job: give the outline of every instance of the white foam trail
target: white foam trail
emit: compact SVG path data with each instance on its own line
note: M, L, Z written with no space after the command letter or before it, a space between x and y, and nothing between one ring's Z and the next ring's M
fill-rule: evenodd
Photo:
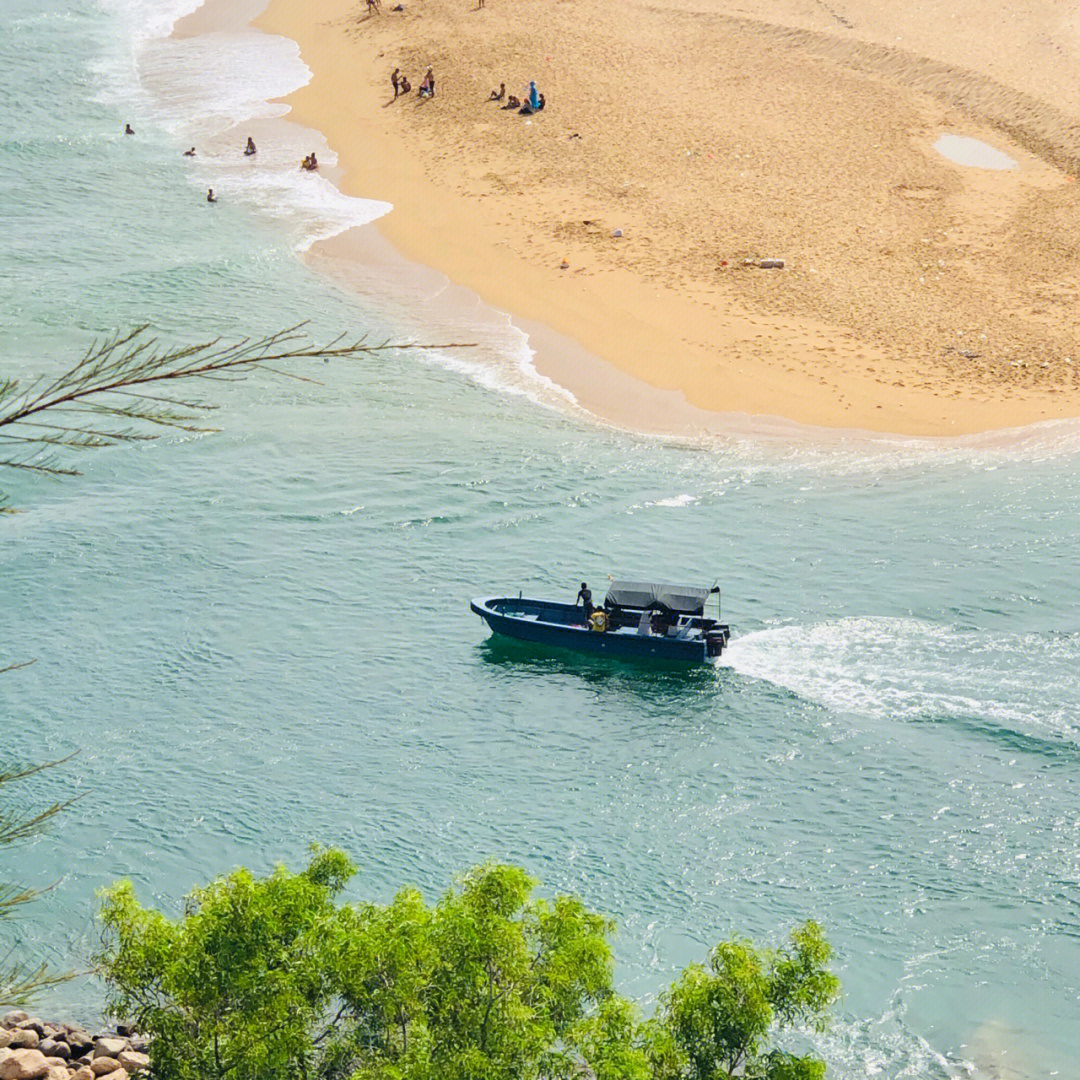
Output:
M100 8L116 18L127 34L113 53L93 65L102 82L99 97L171 136L177 149L195 144L199 155L189 162L188 174L194 186L216 188L220 201L243 202L290 224L295 250L305 251L316 241L372 221L391 209L388 203L346 196L319 174L306 173L298 168L301 158L314 149L325 167L336 165L336 157L320 136L296 125L278 125L253 159L239 153L252 127L286 116L289 107L275 101L309 82L312 75L293 40L248 29L180 38L171 36L176 21L199 7L199 0L98 0Z
M950 1057L933 1048L925 1039L912 1033L904 1022L904 1008L902 1000L897 997L883 1015L875 1019L859 1020L841 1020L831 1026L827 1035L815 1037L816 1048L829 1062L829 1075L841 1080L861 1080L865 1078L879 1078L883 1080L976 1080L977 1071L972 1061Z
M679 508L694 504L700 501L700 497L688 493L684 493L677 496L662 499L646 504L648 506Z
M1080 639L1075 635L1002 634L997 632L959 630L912 619L881 617L853 617L806 626L788 626L751 633L732 641L724 657L725 665L747 676L765 680L836 712L902 720L932 717L975 717L1005 728L1080 741L1075 703L1080 692Z

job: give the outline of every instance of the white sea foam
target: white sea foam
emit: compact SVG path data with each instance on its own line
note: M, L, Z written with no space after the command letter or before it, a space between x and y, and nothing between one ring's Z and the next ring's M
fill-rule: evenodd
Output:
M311 76L295 41L249 29L182 37L171 36L177 20L197 9L200 0L98 0L100 8L115 18L121 30L112 52L94 64L101 84L100 98L116 105L142 125L166 134L177 150L194 144L199 152L187 171L194 186L215 188L221 199L250 204L255 210L287 221L295 249L305 251L316 241L372 221L391 209L387 203L346 196L321 176L300 171L299 160L314 149L326 168L336 165L336 157L319 134L293 124L277 124L255 158L244 158L240 151L252 127L287 116L288 106L275 101L309 82Z
M275 123L288 115L288 107L275 101L307 83L312 75L292 40L248 29L180 38L171 35L175 22L199 6L199 0L99 0L99 6L126 28L126 38L95 66L101 81L101 98L166 134L177 150L196 145L197 155L183 164L194 187L214 187L220 202L241 203L286 223L294 250L306 253L315 242L370 222L392 209L389 203L347 196L321 175L300 171L298 161L313 149L326 169L336 166L336 155L319 133L291 123ZM482 304L477 296L453 287L446 278L398 260L388 273L385 265L358 268L347 284L371 302L394 328L394 336L426 341L464 341L476 344L474 349L459 351L427 350L413 354L495 392L518 394L558 411L581 411L573 394L536 370L528 335L505 314ZM259 150L255 158L244 158L239 152L249 133L255 135Z
M291 39L248 29L178 38L171 33L177 21L199 7L202 0L97 0L99 8L116 19L119 30L113 50L93 65L101 81L100 98L114 104L123 115L167 134L176 150L196 144L199 155L189 173L194 185L211 186L230 202L247 202L257 211L288 221L293 248L303 253L314 243L388 213L389 204L343 195L322 178L300 173L297 162L312 149L329 168L336 159L321 135L293 124L275 124L272 138L260 139L257 159L240 159L239 150L247 136L286 116L289 108L277 101L308 82L312 75ZM959 439L927 440L849 431L825 431L769 418L732 416L725 418L723 436L705 435L690 441L707 449L744 444L750 468L790 468L853 474L953 462L978 466L1003 459L1044 460L1080 453L1080 422L1065 421ZM488 356L428 353L426 358L494 390L523 394L546 406L585 416L573 394L537 372L527 334L516 330L487 337ZM500 336L505 350L492 362L490 349L498 350ZM382 310L384 298L375 287L371 292ZM470 341L476 338L476 326L469 328Z
M913 619L881 617L844 618L807 626L790 625L751 633L732 641L725 656L726 665L745 675L771 682L834 711L880 718L911 719L951 717L975 718L1012 730L1080 741L1075 705L1080 689L1080 640L1076 635L1007 634L953 629Z

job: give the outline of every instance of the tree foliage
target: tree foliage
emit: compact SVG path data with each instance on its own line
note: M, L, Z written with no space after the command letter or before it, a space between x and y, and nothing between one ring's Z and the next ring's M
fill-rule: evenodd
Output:
M788 945L776 951L757 948L746 940L723 941L711 951L708 966L690 965L663 998L661 1015L678 1052L664 1074L674 1080L725 1080L736 1075L752 1080L821 1080L825 1063L767 1047L775 1026L807 1025L820 1030L839 991L839 981L825 968L832 952L817 923L807 922L793 931Z
M17 783L69 759L65 759L22 767L16 766L0 767L0 849L10 847L39 834L53 817L75 800L57 802L38 810L28 810L21 806L12 806L9 793ZM34 965L13 958L13 952L10 948L0 952L0 1008L25 1005L40 991L69 978L69 974L52 972L44 964ZM14 917L22 907L40 896L41 890L32 889L4 879L0 871L0 924ZM0 668L0 675L25 665L19 664Z
M333 900L355 870L341 852L319 852L301 874L280 868L262 880L243 868L190 894L183 919L176 921L139 905L130 882L121 882L105 893L103 923L111 938L105 961L113 1008L117 1015L136 1018L139 1028L153 1035L154 1074L179 1080L227 1076L245 1080L282 1076L312 1056L314 1031L332 996L333 949L338 910Z
M431 906L414 888L403 888L388 904L340 904L337 897L356 869L340 851L318 851L302 873L279 868L262 880L241 869L190 895L183 916L175 920L139 904L129 883L117 883L103 897L104 945L100 959L109 986L111 1010L152 1036L151 1055L156 1080L272 1080L299 1077L365 1080L723 1080L735 1075L772 1080L819 1080L824 1064L773 1048L772 1036L793 1024L822 1025L838 984L825 967L830 953L818 927L810 922L794 931L790 945L773 953L736 940L716 947L706 967L688 967L647 1022L612 987L611 923L572 896L536 897L536 881L518 867L489 863L472 869Z

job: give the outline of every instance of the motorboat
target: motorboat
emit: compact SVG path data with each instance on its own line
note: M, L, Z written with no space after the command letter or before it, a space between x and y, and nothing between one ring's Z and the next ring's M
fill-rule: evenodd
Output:
M704 588L623 580L612 582L601 607L593 608L559 601L506 596L493 596L471 600L470 607L496 634L528 642L625 659L680 661L691 663L711 662L720 657L730 637L729 626L721 621L719 587ZM705 602L711 595L717 597L716 619L705 615Z

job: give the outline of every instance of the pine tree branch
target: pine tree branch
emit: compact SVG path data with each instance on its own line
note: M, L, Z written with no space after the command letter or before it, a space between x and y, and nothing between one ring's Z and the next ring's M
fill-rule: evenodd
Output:
M149 333L149 323L91 344L78 362L51 380L41 379L24 387L17 378L0 378L0 430L0 455L0 466L51 475L77 475L79 470L39 455L47 449L83 450L157 438L156 434L139 426L166 427L199 434L217 430L198 423L200 415L218 407L214 403L156 391L189 380L234 380L258 371L311 383L318 380L282 368L282 364L319 359L357 359L405 349L458 349L475 347L475 343L417 344L411 342L371 344L364 338L348 344L342 334L323 345L308 345L303 322L261 338L225 343L219 338L196 344L167 347ZM88 414L127 423L116 427L79 421L56 423L42 419L45 414ZM26 447L23 455L7 456L2 450L5 445Z

